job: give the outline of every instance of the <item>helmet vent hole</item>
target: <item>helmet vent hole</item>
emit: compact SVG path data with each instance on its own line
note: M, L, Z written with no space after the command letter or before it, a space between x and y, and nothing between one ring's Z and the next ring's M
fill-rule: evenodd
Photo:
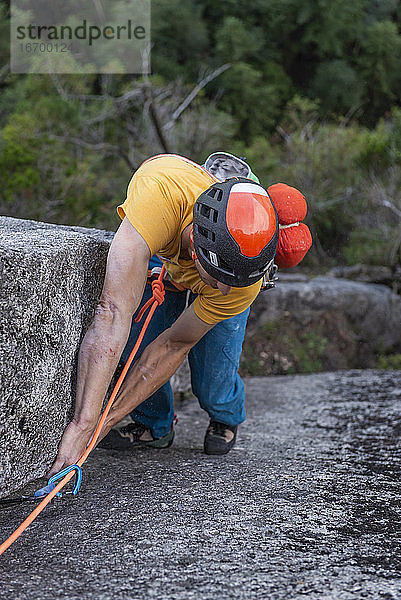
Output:
M200 208L200 211L201 215L207 217L205 218L210 218L210 215L211 209L207 206L203 204L202 204Z
M219 265L221 269L228 273L232 275L234 274L233 270L219 255Z
M222 192L220 189L216 188L211 188L208 192L208 196L217 200L218 201L220 201L222 197Z
M217 223L218 219L218 211L203 204L200 207L200 214L206 218L206 219L210 219L215 223Z
M199 235L200 235L213 242L215 242L215 232L206 229L206 228L199 226L198 225L198 229Z

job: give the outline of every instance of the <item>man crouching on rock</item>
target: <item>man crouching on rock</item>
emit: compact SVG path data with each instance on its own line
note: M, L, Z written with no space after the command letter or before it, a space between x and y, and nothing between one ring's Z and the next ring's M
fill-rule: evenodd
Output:
M165 264L169 282L164 303L157 309L138 352L138 359L131 368L111 409L99 438L101 447L119 449L143 446L166 448L172 444L174 435L173 396L169 380L188 355L193 391L211 419L204 438L204 449L207 454L226 454L234 446L238 425L245 420L245 396L243 383L238 373L239 362L249 309L261 288L263 278L272 268L279 236L277 212L268 194L243 160L224 153L214 153L203 167L178 155L158 155L144 162L131 178L125 202L117 208L122 221L110 247L103 290L93 321L84 338L79 352L77 394L74 418L64 433L50 475L77 461L84 451L96 427L108 387L119 362L124 365L142 327L132 321L137 311L152 295L151 287L147 284L148 270ZM113 429L127 414L132 418L127 426Z

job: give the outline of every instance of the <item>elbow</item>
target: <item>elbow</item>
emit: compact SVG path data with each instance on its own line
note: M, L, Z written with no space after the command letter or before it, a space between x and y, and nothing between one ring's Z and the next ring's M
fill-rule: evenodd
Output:
M178 340L173 338L168 335L169 330L166 331L167 335L166 337L165 346L166 350L169 354L182 356L183 361L187 356L194 344L187 341Z
M114 300L110 297L102 297L99 301L95 309L95 320L109 323L113 323L117 320L124 320L124 318L128 313L124 306Z

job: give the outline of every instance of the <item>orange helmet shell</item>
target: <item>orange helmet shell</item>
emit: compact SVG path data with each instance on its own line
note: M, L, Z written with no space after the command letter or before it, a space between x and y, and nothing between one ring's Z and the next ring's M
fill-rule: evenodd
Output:
M231 189L227 204L226 217L227 229L238 244L243 255L249 257L257 257L266 245L266 242L271 240L275 233L277 224L277 219L275 211L267 191L259 185L246 183L235 183Z

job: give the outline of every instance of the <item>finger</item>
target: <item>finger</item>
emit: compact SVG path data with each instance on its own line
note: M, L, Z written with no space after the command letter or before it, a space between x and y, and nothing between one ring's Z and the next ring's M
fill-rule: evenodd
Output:
M62 469L65 465L65 461L66 462L64 458L61 458L55 461L55 462L48 473L47 473L46 477L49 478L55 474L62 470Z

